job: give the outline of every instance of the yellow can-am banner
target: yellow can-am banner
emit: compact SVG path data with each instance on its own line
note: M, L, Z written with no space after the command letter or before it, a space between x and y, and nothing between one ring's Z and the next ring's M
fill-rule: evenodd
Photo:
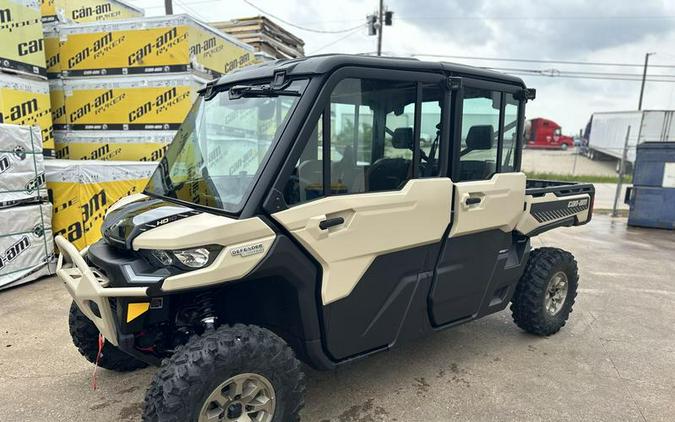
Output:
M64 26L59 29L59 35L61 42L59 58L63 75L67 77L148 74L186 72L199 73L210 79L255 62L253 48L229 36L204 25L185 15L166 17L135 19L115 22Z
M67 129L74 130L176 130L183 121L197 95L197 90L205 84L206 80L187 74L139 77L107 78L64 80L63 89Z
M47 184L51 201L54 206L52 224L54 235L62 235L80 250L101 238L100 228L106 212L110 206L122 197L142 191L155 168L157 163L89 161L57 160L47 160L45 165Z
M46 64L46 76L50 79L54 79L61 76L60 51L61 41L55 28L44 32L45 66Z
M65 129L67 124L66 117L65 98L63 88L63 81L60 79L49 80L51 111L53 130L60 130Z
M76 131L66 132L56 131L55 136L56 144L55 157L74 160L137 161L160 161L174 136L175 131L149 132L151 131L127 132L101 131Z
M44 24L61 23L83 23L126 19L145 16L143 10L125 2L117 0L41 0L41 9L42 21Z
M40 7L39 0L0 0L0 68L15 71L40 77L45 77L46 73L44 43L40 18Z
M38 126L42 129L43 149L53 149L54 147L50 101L49 85L47 81L21 77L14 75L0 73L0 123L21 125Z

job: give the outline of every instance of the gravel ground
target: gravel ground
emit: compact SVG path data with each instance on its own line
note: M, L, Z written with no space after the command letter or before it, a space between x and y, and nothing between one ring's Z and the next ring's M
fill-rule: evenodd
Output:
M533 239L533 246L554 245L572 251L579 262L581 287L571 319L561 333L546 339L525 334L512 323L508 310L400 347L331 372L308 371L308 392L302 421L319 422L435 421L500 421L504 420L551 421L672 421L675 408L675 244L674 232L626 228L626 220L597 215L588 226L555 230ZM91 389L92 366L84 361L71 343L67 329L67 312L70 300L58 280L51 278L0 293L0 421L134 421L140 418L144 393L154 369L122 374L99 370L97 391Z

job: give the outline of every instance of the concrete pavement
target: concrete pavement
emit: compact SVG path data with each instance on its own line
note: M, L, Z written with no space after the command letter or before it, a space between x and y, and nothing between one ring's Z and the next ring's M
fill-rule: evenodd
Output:
M561 332L547 339L525 334L513 324L508 310L349 365L331 373L308 370L308 392L302 421L321 422L434 421L501 421L505 420L550 421L673 421L675 405L675 232L627 228L625 219L596 216L588 226L555 230L533 239L533 246L559 246L574 253L580 265L581 287L571 319ZM123 374L99 370L97 391L90 390L92 368L72 346L67 328L68 295L58 281L51 278L0 293L0 421L131 421L140 419L144 392L155 369Z

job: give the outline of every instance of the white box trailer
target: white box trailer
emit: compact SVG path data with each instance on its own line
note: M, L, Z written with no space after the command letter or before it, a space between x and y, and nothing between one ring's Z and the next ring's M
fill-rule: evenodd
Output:
M622 157L628 125L632 128L628 142L627 161L632 164L635 160L637 145L644 142L662 142L675 141L675 133L674 110L648 110L646 111L609 112L593 113L589 138L587 155L591 158L598 158L606 156L620 160Z

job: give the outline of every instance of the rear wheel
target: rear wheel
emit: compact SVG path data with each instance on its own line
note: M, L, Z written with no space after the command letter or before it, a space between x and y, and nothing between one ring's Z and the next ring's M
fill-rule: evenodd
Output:
M71 305L69 313L69 328L72 340L80 353L91 363L96 363L96 359L98 352L98 340L99 332L93 322L83 314L74 302ZM98 366L110 370L121 372L127 372L146 367L146 363L136 359L120 350L106 340L103 347L101 355L99 359Z
M554 334L564 326L571 312L575 300L578 283L577 263L571 253L555 248L539 248L531 252L526 269L517 286L512 299L511 309L514 321L520 328L532 334L544 336Z
M168 422L237 421L275 422L297 421L304 402L304 374L291 348L280 338L270 331L263 328L238 324L232 327L224 326L198 337L194 337L162 364L146 394L143 421L167 421Z

